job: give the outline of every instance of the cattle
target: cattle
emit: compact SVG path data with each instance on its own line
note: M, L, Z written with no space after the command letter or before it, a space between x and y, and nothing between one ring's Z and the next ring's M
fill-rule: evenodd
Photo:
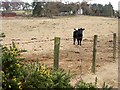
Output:
M78 45L82 46L81 45L81 44L83 36L83 31L86 29L82 28L78 28L78 30L74 29L75 31L73 33L73 37L74 43L73 44L75 45L76 38L77 39Z
M74 28L73 37L73 43L75 46L75 42L77 38L76 34L77 36L77 29Z

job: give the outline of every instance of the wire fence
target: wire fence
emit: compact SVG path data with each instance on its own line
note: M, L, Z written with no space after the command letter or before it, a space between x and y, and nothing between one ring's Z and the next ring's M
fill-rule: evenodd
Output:
M22 43L20 44L32 43L36 43L34 42L38 43L41 42L39 43L46 42L52 42L56 39L52 39L40 40L35 39L37 38L32 38L34 39L31 39L31 41L25 41L23 42L19 40L21 39L14 39L10 40L18 44L19 43L20 45L19 41ZM79 62L80 69L79 67L80 71L80 80L82 80L83 66L83 57L82 59L83 56L81 52L83 52L83 47L82 49L79 45L78 49L79 47L78 51L79 49L79 54L80 64ZM99 34L98 38L103 38L104 39L106 37L111 36L112 38L113 33L110 34L100 35ZM60 41L73 41L73 38L60 38ZM83 38L85 39L92 39L93 41L94 36L90 36L88 37ZM114 53L113 51L114 56L114 58L116 54L114 54L116 51L116 45L114 48ZM7 45L12 45L10 44L4 44ZM111 38L110 37L110 39L111 39ZM64 47L64 46L63 45L63 47Z
M20 44L19 42L21 42L21 44L25 44L28 43L32 43L39 42L37 43L41 42L39 43L44 42L49 42L54 41L54 38L50 39L37 40L37 38L34 38L28 41L19 41L21 40L19 39L11 39L11 41L16 42L14 43ZM109 36L114 34L112 32L111 34L99 35L98 37L99 39L104 37L104 38ZM74 39L72 38L60 38L61 41L72 41ZM87 37L83 37L83 40L86 39L90 38L93 39L93 36L89 36ZM11 45L11 43L9 43L9 44L3 41L3 44L7 46L7 45ZM2 38L1 40L3 40Z

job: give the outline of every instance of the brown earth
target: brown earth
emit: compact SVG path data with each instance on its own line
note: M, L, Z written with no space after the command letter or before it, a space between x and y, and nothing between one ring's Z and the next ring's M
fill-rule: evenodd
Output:
M54 19L44 18L23 18L19 17L15 18L3 18L2 23L2 32L4 32L6 36L3 40L3 44L8 47L11 43L11 41L14 41L18 47L18 48L27 50L27 52L22 54L22 57L26 57L25 62L29 63L29 61L35 62L38 58L40 62L49 65L47 66L51 68L53 67L53 63L54 53L53 55L54 47L54 37L61 37L60 52L59 62L60 68L65 69L65 71L70 71L73 76L72 80L71 78L71 83L74 85L78 80L82 79L87 82L93 82L95 81L95 77L98 77L98 86L102 86L104 80L108 85L112 85L114 87L118 87L118 73L117 68L118 70L117 58L114 62L112 57L113 55L113 32L118 33L118 24L117 19L113 18L100 17L82 16L76 16L74 17L58 17ZM74 45L73 46L72 33L74 28L78 28L81 27L85 28L83 42L82 41L82 46ZM97 49L96 70L96 74L91 73L92 58L93 44L93 37L95 34L98 35Z

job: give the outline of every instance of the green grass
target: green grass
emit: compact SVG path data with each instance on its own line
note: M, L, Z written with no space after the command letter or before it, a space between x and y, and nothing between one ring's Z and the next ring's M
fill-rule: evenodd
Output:
M17 14L18 15L23 15L27 12L23 10L19 10L21 11L11 11ZM28 14L32 14L32 12L30 11L28 11Z
M17 14L18 15L24 14L26 12L22 10L23 11L11 11Z

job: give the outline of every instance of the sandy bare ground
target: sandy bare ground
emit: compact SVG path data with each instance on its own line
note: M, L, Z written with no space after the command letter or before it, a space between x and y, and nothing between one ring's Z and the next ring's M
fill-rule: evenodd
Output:
M65 69L65 71L69 71L70 70L73 75L71 82L74 85L76 81L80 80L80 75L82 75L82 79L88 82L94 82L96 76L97 78L98 76L98 84L101 88L104 80L108 85L111 85L115 87L117 87L118 83L118 70L117 72L118 67L117 60L113 62L112 54L113 56L113 40L113 32L118 33L118 23L117 19L113 18L99 17L81 16L78 16L74 17L58 17L54 19L44 18L9 18L5 19L5 17L2 21L2 29L6 36L3 40L3 44L7 46L9 46L12 40L13 41L14 41L18 47L18 48L27 50L27 53L23 53L21 57L26 57L25 63L29 63L30 60L34 62L37 58L38 58L40 62L48 65L48 67L53 68L53 60L54 56L53 52L54 48L54 37L61 37L60 52L60 59L59 57L60 63L60 68ZM77 45L73 45L72 35L73 29L78 27L82 27L85 28L83 41L81 47ZM96 72L96 74L92 74L91 72L93 44L93 37L95 34L98 35L97 50ZM82 72L80 68L82 64ZM82 63L81 65L81 61L82 59Z

